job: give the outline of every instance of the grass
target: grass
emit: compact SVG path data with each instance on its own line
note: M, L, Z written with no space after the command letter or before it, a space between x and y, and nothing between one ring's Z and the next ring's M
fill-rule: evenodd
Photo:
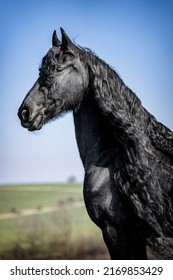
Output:
M82 186L78 184L63 184L59 185L46 185L0 186L0 214L9 212L13 209L18 210L28 209L58 205L57 211L49 213L42 213L34 215L23 217L20 214L13 218L5 220L0 220L0 259L84 259L88 256L91 260L100 247L102 252L105 250L100 231L91 221L84 206L77 208L73 207L76 201L82 201Z
M71 197L75 199L82 199L82 186L79 184L65 184L51 185L44 184L46 185L28 185L0 186L0 214L10 212L12 208L19 209L17 210L25 209L36 208L41 205L45 207L47 206L51 206L57 202L61 200L66 200Z

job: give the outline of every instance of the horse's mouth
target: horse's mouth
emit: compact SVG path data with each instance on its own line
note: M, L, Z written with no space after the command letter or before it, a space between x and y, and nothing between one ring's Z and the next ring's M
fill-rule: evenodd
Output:
M43 127L44 123L44 116L43 114L39 114L37 115L31 120L26 121L22 120L21 121L21 125L25 128L26 128L30 131L40 130Z
M31 110L31 109L24 106L23 105L20 109L19 107L18 115L20 119L21 123L22 126L30 131L34 131L39 130L43 127L43 125L56 116L56 109L54 105L54 103L50 111L50 108L42 108L42 110L37 111Z

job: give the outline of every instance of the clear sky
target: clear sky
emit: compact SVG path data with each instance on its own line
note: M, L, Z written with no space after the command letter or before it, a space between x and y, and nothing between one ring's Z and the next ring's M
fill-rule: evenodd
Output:
M41 131L34 133L29 132L21 126L17 116L17 110L27 92L38 77L38 71L42 58L51 46L52 31L56 28L60 37L59 27L63 27L72 40L84 47L88 47L95 51L101 58L114 67L124 81L138 96L142 101L143 105L160 121L173 130L173 45L173 1L163 0L88 0L69 0L64 1L60 0L0 0L1 15L0 20L0 53L1 57L0 74L0 134L0 184L6 183L39 182L65 182L70 175L75 175L78 181L83 181L83 169L76 146L72 115L71 113L45 126Z

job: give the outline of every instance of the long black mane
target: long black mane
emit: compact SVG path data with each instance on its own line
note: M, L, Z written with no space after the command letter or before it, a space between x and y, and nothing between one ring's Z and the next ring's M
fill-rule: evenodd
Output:
M107 64L90 51L82 49L80 49L80 57L83 62L89 64L90 70L90 86L89 91L93 93L97 105L111 127L113 132L113 136L118 144L120 149L119 158L115 158L115 168L114 179L118 184L121 192L126 195L132 204L138 216L148 224L152 229L156 236L172 236L173 228L173 208L172 210L173 198L172 190L173 184L173 132L165 126L157 121L142 105L140 100L133 91L128 88L116 72Z

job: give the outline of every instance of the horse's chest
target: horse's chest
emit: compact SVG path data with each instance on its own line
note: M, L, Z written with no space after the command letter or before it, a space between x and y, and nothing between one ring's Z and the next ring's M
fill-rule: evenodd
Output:
M92 165L86 172L84 184L84 197L87 210L89 214L92 219L96 224L100 225L106 216L110 220L115 221L115 216L121 216L120 209L122 209L121 201L119 192L115 187L113 178L112 173L112 166L105 167L95 166Z

